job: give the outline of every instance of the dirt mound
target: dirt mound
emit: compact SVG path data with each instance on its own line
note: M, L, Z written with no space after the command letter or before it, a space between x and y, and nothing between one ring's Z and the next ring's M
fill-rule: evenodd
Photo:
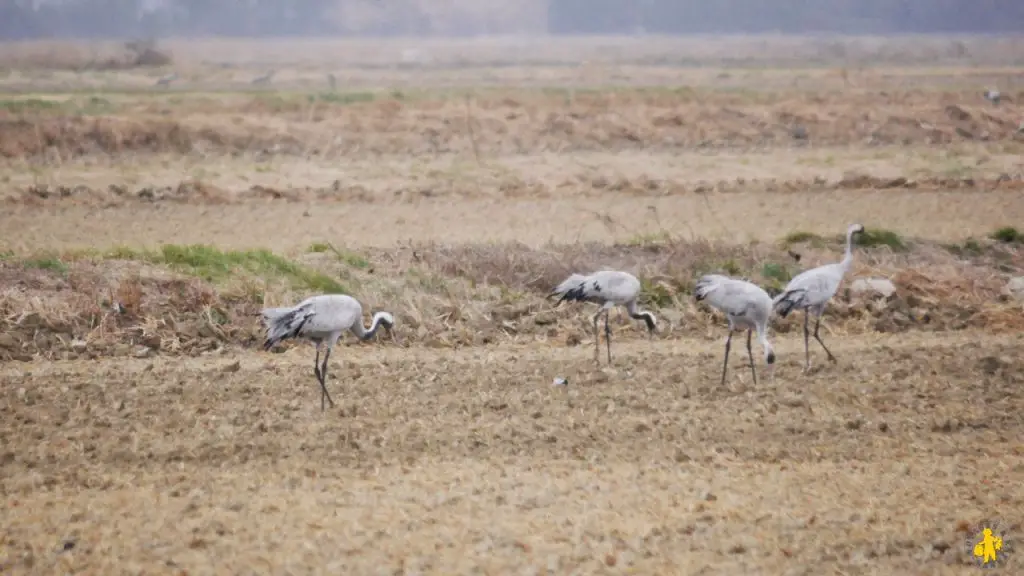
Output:
M538 250L515 244L476 246L422 246L358 256L342 253L316 252L315 266L330 278L345 277L366 301L384 305L399 318L398 335L407 342L441 348L479 345L501 341L553 339L574 345L592 338L590 315L573 306L552 307L543 297L571 272L608 267L636 271L645 287L641 302L660 316L659 339L705 334L723 321L692 299L693 283L701 273L717 272L746 277L775 294L800 268L785 249L767 245L737 246L675 241L637 245L567 245ZM106 258L8 260L0 265L0 280L6 288L0 296L0 359L26 359L37 353L49 357L91 357L111 355L194 354L224 346L254 347L262 339L255 313L265 304L265 289L251 282L229 285L171 273L168 269L110 254ZM895 252L889 247L863 249L852 275L891 278L898 291L889 297L853 296L844 289L825 313L830 330L848 333L958 330L975 327L995 331L1024 329L1020 306L999 296L1008 276L1000 269L1024 266L1024 259L1018 247L993 243L967 256L933 245L911 243L906 249ZM828 243L821 247L798 245L804 263L834 261L835 245ZM623 317L616 321L619 338L643 337L643 328ZM773 330L784 333L802 327L801 314L773 322ZM274 301L285 302L309 295L309 289L278 295Z
M258 309L257 302L229 292L219 291L198 279L178 277L131 262L115 261L99 263L77 262L65 265L53 260L49 268L33 269L22 263L0 262L0 283L5 287L0 296L0 360L29 360L34 353L50 357L147 356L158 352L195 355L229 342L251 345L259 335L245 328L244 318L249 318Z
M556 192L563 197L569 193L580 196L600 196L611 192L642 197L656 197L686 194L756 192L779 193L835 190L877 190L886 189L1024 191L1024 174L1003 174L995 178L948 177L940 176L914 179L906 177L878 177L851 170L835 181L820 177L792 180L741 178L711 182L678 182L670 180L657 180L646 177L609 179L603 176L582 174L553 185L509 176L492 190L482 189L473 182L444 189L421 185L405 186L384 192L371 190L356 182L344 183L339 180L321 188L308 186L282 188L260 185L233 191L196 179L185 180L174 186L144 186L132 189L124 185L111 185L104 188L95 188L84 185L36 184L22 188L13 188L0 199L8 204L29 205L72 204L76 205L117 206L134 203L230 204L254 201L315 202L417 202L425 198L456 197L463 199L482 198L551 198Z

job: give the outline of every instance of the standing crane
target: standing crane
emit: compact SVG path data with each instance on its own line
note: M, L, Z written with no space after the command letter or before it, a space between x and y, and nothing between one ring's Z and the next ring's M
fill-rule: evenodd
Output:
M773 307L772 298L760 287L747 281L716 274L701 276L695 287L695 297L698 302L703 301L726 315L728 322L728 335L725 345L725 356L723 364L721 383L724 387L732 335L735 330L747 330L747 348L753 380L756 387L757 379L751 344L752 334L755 330L764 350L766 364L773 365L775 361L775 353L767 338L768 323Z
M292 307L266 308L260 312L266 325L266 339L263 346L266 351L283 340L299 338L309 340L316 344L316 357L314 363L314 373L322 389L321 410L325 409L325 398L334 408L334 403L326 389L327 365L331 350L345 331L349 331L362 341L370 340L381 326L394 338L391 330L395 321L389 312L379 312L373 315L370 327L366 329L362 323L362 308L359 302L351 296L340 294L325 294L311 297ZM322 346L326 346L323 363L318 363Z
M652 337L656 327L656 320L652 312L640 310L637 303L641 285L636 277L626 272L609 270L603 270L586 276L574 273L556 287L546 298L560 297L556 303L556 307L564 301L581 301L599 304L602 306L593 317L595 340L595 359L599 364L599 338L598 319L604 312L608 360L611 364L611 332L609 324L609 312L615 305L623 306L629 314L631 318L644 321L648 330L648 334Z
M836 359L820 338L819 331L821 317L829 301L837 291L853 260L852 248L854 235L863 234L866 229L860 224L851 224L847 231L845 256L840 262L821 266L802 272L791 280L782 292L773 299L773 307L783 319L794 309L803 309L805 313L804 331L805 343L805 373L810 369L809 344L809 317L814 314L816 321L813 335L828 355L828 360L835 363Z

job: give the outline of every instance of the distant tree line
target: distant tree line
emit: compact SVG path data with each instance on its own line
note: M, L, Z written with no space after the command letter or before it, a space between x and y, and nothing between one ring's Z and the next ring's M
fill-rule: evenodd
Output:
M828 32L856 34L937 33L1003 33L1024 31L1024 1L1017 0L554 0L548 0L548 32L555 34L609 34L642 31L659 34L684 34L801 33Z
M0 0L0 39L55 38L115 38L175 36L299 36L428 34L442 30L448 33L477 33L473 22L460 15L458 2L440 4L419 0ZM507 22L508 31L520 31L543 27L543 11L546 3L548 32L555 34L610 34L643 31L660 34L781 32L786 33L831 32L858 34L923 33L1002 33L1024 31L1024 0L530 0L541 12L528 23ZM435 20L446 18L454 24L439 27ZM468 2L496 4L495 0L464 0Z

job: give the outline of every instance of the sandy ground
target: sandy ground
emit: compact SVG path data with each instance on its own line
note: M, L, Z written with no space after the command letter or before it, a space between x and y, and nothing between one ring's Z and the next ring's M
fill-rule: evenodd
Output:
M852 222L899 231L901 235L940 240L961 240L970 235L985 236L998 227L1024 220L1024 206L1020 193L884 191L830 191L783 193L738 193L645 198L608 194L584 199L429 201L383 206L373 203L272 203L231 206L194 206L138 205L115 208L79 207L45 209L8 209L0 235L0 243L18 251L31 251L43 246L58 249L124 245L157 245L167 243L211 243L227 248L263 247L271 237L276 250L288 251L305 250L312 242L327 241L350 247L387 247L410 240L449 243L519 241L537 247L549 242L597 241L602 242L622 241L666 231L682 237L774 241L796 230L828 235L840 234ZM54 227L54 220L75 225Z
M727 387L718 386L721 341L621 342L613 349L613 367L596 369L587 346L470 348L456 352L363 345L341 349L330 384L338 406L321 415L307 346L277 356L244 352L187 361L163 359L27 365L3 370L4 495L5 573L73 572L304 573L356 572L615 573L973 573L957 525L996 516L1018 527L1023 508L1018 338L964 333L830 340L840 364L822 367L818 349L812 374L801 374L803 344L795 337L778 338L774 380L758 361L761 379L753 386L743 353L734 354ZM979 364L1010 362L990 375L978 370ZM549 385L557 374L571 379L568 390Z

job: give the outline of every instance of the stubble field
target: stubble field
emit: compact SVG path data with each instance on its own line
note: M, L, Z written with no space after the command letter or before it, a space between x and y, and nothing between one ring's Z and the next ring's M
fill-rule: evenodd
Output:
M592 39L533 41L168 42L174 65L154 69L110 65L115 46L28 44L0 46L0 498L0 572L14 574L466 573L969 574L979 569L965 546L981 522L1000 522L1007 542L1003 572L1020 570L1012 548L1024 529L1023 308L1005 287L1023 268L1024 168L1024 90L1016 41L1003 39ZM803 374L802 315L774 322L771 336L779 361L769 371L755 342L756 384L752 381L743 338L734 338L726 387L719 385L726 321L693 302L692 284L704 272L746 276L774 293L800 270L841 258L843 231L855 221L870 229L851 272L823 320L822 335L839 362L830 365L812 339L812 371ZM394 312L397 340L343 341L332 358L328 385L338 406L321 414L310 345L292 344L264 353L256 311L325 291L351 292L370 311ZM638 322L613 312L612 366L595 364L590 305L553 308L545 293L569 273L607 267L634 271L660 324L652 339ZM847 291L855 277L889 278L897 291L887 298ZM981 96L989 86L1003 93L997 106Z

